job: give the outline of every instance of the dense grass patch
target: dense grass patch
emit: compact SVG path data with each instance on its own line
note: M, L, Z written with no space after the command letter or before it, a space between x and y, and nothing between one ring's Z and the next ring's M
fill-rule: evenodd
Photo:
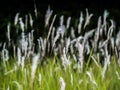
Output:
M103 67L99 62L99 67L93 62L89 65L87 69L84 66L84 71L82 72L80 72L78 68L73 69L74 65L73 67L72 65L65 70L64 69L61 64L60 59L54 58L48 59L50 58L46 58L48 62L46 64L42 65L38 64L38 66L36 70L35 77L33 81L33 83L31 83L31 69L32 63L28 62L26 63L24 68L20 67L22 66L17 66L16 62L15 60L11 60L6 62L1 62L0 67L0 89L3 90L60 90L61 86L62 86L60 82L60 78L63 78L65 85L65 90L114 90L119 90L120 86L119 80L120 80L119 74L120 76L120 70L118 65L112 58L110 65L109 65L104 78L102 78L102 75ZM58 62L55 62L56 61Z
M120 81L120 68L119 70L120 62L120 31L116 32L116 26L114 20L110 19L108 10L104 10L103 16L99 16L98 21L93 26L93 19L94 14L88 12L88 9L85 10L85 13L80 11L80 15L79 19L72 19L72 16L66 17L63 15L60 16L56 14L52 17L53 11L48 6L45 16L44 24L39 23L39 19L36 7L35 10L35 14L33 17L30 13L24 17L21 17L19 12L15 15L14 23L9 22L7 27L7 31L5 31L5 39L0 42L0 50L1 48L0 55L0 90L114 90L112 89L118 90L120 87L119 79ZM60 20L58 22L58 16Z

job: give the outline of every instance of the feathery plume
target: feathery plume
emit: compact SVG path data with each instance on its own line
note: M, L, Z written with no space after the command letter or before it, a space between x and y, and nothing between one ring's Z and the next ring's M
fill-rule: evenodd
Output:
M25 26L23 22L22 18L19 18L19 21L20 27L22 31L23 32L24 32Z
M67 30L70 26L71 17L68 17L67 22L66 28Z
M16 26L19 20L19 13L17 13L14 19L14 25Z
M92 18L93 14L90 14L89 16L88 9L86 9L86 20L84 26L84 30L89 23L90 23L90 19Z
M50 10L50 6L49 5L45 15L45 27L49 25L49 21L51 16L52 16L53 10Z
M71 34L70 35L73 40L76 36L75 35L75 31L73 27L71 27Z
M21 52L20 48L17 48L17 55L18 63L18 67L21 63Z
M7 28L7 36L9 43L11 39L10 38L10 23L8 23Z
M76 47L78 51L78 58L80 65L80 69L82 72L83 68L83 62L84 58L83 54L84 50L83 52L84 48L83 50L83 45L81 44L77 41L75 47L76 45Z
M65 90L65 87L66 85L63 78L61 76L59 80L60 84L60 90Z
M30 85L33 86L34 79L37 67L38 63L40 57L38 53L37 55L34 55L32 59L31 74L31 80Z
M30 22L30 26L33 27L33 22L34 22L32 18L32 16L33 15L29 14Z
M62 39L65 33L66 29L64 25L60 25L62 26L59 26L57 30L57 34L61 35Z
M34 1L34 10L35 16L37 19L38 12L37 11L37 7L35 1L35 0Z
M78 33L80 34L82 27L84 19L83 17L83 13L81 12L79 20L78 29Z
M103 23L105 34L106 36L107 32L107 20L106 20L109 14L107 10L105 10L103 16Z
M66 51L67 54L70 44L70 36L66 41L66 47L65 45Z
M63 25L64 21L64 17L63 14L60 18L60 26Z
M63 64L65 71L66 69L66 68L70 66L70 62L66 55L65 51L65 47L63 50L63 55L61 56L62 62L62 66Z

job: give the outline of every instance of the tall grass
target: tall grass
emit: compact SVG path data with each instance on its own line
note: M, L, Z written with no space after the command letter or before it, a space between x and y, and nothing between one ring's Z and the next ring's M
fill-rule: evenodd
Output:
M43 27L41 32L40 28L34 26L36 18L38 20L37 10L35 7L35 17L30 14L24 17L20 17L18 12L15 17L14 24L9 22L7 27L6 34L6 39L4 42L0 41L2 50L0 52L0 90L59 90L57 89L64 90L89 90L87 89L94 90L114 90L112 89L118 90L120 87L119 83L120 77L120 72L119 67L120 63L119 48L120 41L119 36L120 38L120 32L116 33L116 28L114 20L109 18L109 14L107 10L104 11L103 16L98 17L98 22L95 22L96 26L92 27L91 22L94 18L93 19L94 14L88 12L87 8L85 13L81 12L80 14L80 18L73 23L71 23L72 19L73 18L69 16L65 21L66 16L62 15L58 17L57 14L53 15L53 9L52 11L49 6L45 16L45 21L43 25L39 25L39 27ZM60 18L59 25L56 24L56 18ZM40 35L42 31L44 35Z
M31 74L32 68L31 70L32 63L28 62L26 64L23 70L21 66L15 69L15 66L16 60L11 60L11 62L5 62L6 66L6 67L4 66L2 62L1 63L1 68L0 66L1 71L0 76L0 89L3 90L42 90L64 90L65 87L65 90L78 90L76 89L83 90L102 90L100 89L105 90L111 89L110 90L116 89L114 90L119 90L120 86L119 79L120 81L120 71L119 67L114 60L113 58L112 61L108 67L108 68L103 79L102 74L103 69L104 71L104 67L101 66L99 62L99 68L93 61L87 69L86 70L86 66L85 69L82 73L80 71L79 73L79 68L75 68L73 67L75 66L71 65L65 71L60 61L59 60L61 59L53 58L46 58L47 62L48 61L46 65L42 65L42 67L39 63L34 77L34 81L31 81ZM31 87L31 82L33 82L32 85ZM57 61L57 62L54 61L58 60ZM4 70L7 69L7 71ZM63 81L60 80L62 79Z

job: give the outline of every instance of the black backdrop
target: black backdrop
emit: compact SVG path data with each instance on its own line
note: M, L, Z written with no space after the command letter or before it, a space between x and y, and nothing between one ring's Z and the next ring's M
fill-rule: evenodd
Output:
M7 15L10 14L20 11L23 12L29 12L33 10L34 8L34 1L36 2L37 6L37 8L41 10L45 10L48 5L51 5L52 6L54 10L66 10L72 12L72 11L75 12L73 11L78 10L82 8L91 8L97 11L98 10L102 10L106 8L109 9L113 8L114 9L118 9L119 3L117 1L113 0L71 0L73 1L67 0L0 0L0 16L3 16L7 14Z
M106 8L111 14L115 20L119 23L120 23L120 11L118 7L120 5L118 1L116 0L71 0L73 1L67 0L0 0L0 24L2 20L3 22L3 19L10 17L14 17L17 12L24 13L22 14L30 13L34 12L34 3L35 1L38 11L46 13L45 12L47 8L49 4L50 5L52 9L53 9L55 13L57 12L66 11L70 13L71 13L72 16L75 16L78 12L79 14L80 10L85 10L85 8L87 8L91 11L90 12L98 14L96 15L101 15Z
M5 39L3 35L5 35L5 33L6 27L9 21L13 21L13 19L16 13L19 12L23 14L33 13L34 11L34 1L36 4L37 8L39 12L42 12L42 14L45 14L46 10L49 4L54 11L54 13L65 12L69 13L71 15L69 16L75 17L73 16L79 15L80 11L80 10L84 10L85 12L85 8L88 8L89 12L90 12L97 16L102 15L105 9L107 9L110 13L111 17L115 20L117 26L120 26L120 11L118 7L120 5L119 2L111 0L71 0L73 1L67 0L0 0L0 42L3 39Z

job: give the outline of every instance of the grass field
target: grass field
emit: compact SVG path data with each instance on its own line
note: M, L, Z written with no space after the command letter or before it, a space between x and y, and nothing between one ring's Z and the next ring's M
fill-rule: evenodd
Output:
M38 64L35 73L33 72L32 71L32 64L29 62L28 61L24 68L21 67L23 66L19 66L19 68L16 64L15 66L16 60L12 60L9 62L1 62L0 67L0 72L1 70L0 77L0 90L119 90L120 86L120 82L119 84L120 78L120 71L119 67L114 58L110 60L112 61L111 62L107 68L107 70L104 75L104 79L102 75L103 71L104 73L104 68L99 62L98 65L100 66L97 66L92 59L89 59L93 61L89 66L86 66L85 64L84 70L81 72L78 67L73 66L72 63L65 71L61 64L60 59L56 58L46 58L47 62L48 60L47 64L42 65ZM33 74L32 73L35 75L34 78L31 78Z
M67 17L63 15L60 16L56 14L55 15L49 6L45 16L44 25L39 24L37 9L35 7L35 15L33 16L30 14L24 16L26 17L21 17L19 12L16 14L14 22L9 20L7 28L4 35L5 39L0 41L0 49L1 47L0 54L0 90L119 90L120 86L119 79L120 81L120 51L119 53L120 47L120 31L116 29L115 21L109 17L109 13L106 9L101 17L100 15L96 23L93 19L94 14L88 12L88 9L85 10L85 12L80 11L80 17L75 20L71 17ZM91 24L94 22L94 26Z

